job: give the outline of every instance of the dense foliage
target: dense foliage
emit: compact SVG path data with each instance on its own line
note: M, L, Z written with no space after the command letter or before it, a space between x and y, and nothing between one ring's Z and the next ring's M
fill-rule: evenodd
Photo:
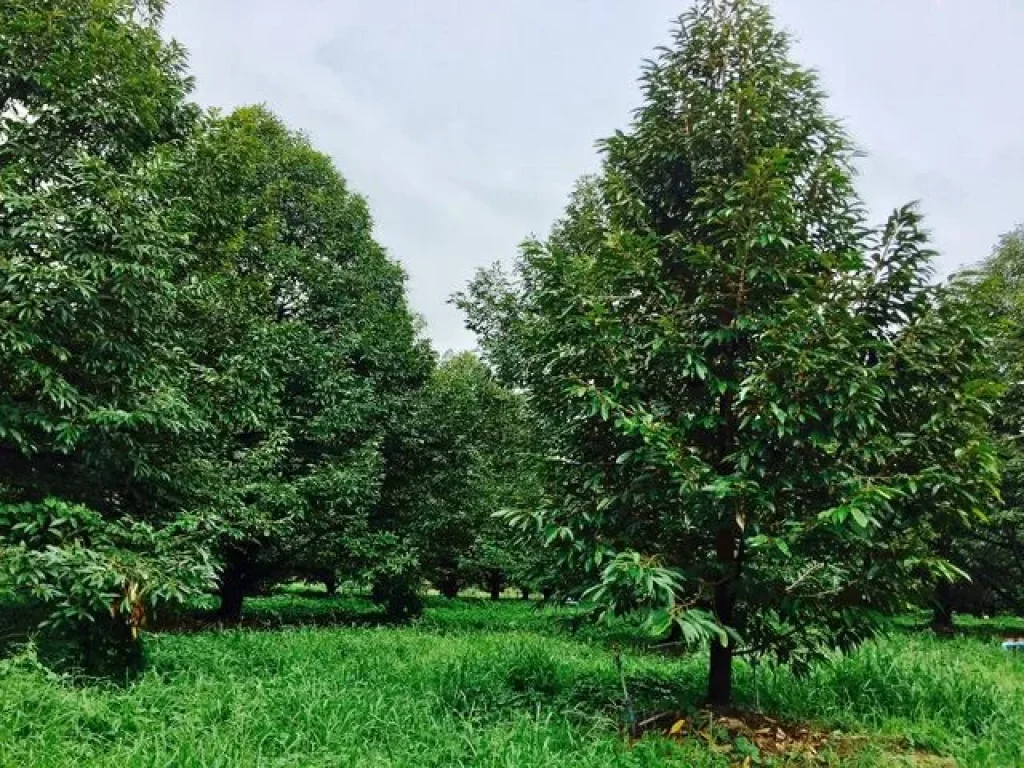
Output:
M994 497L995 461L983 428L991 391L979 364L986 343L957 289L930 285L929 252L914 208L900 209L879 231L869 227L852 185L852 148L838 123L828 116L814 75L791 62L788 37L775 29L766 7L739 0L701 3L681 19L672 44L648 65L643 79L644 101L630 129L603 142L604 166L598 177L582 181L564 218L545 242L527 242L514 274L483 273L460 300L491 359L509 383L523 388L546 423L560 468L549 488L552 503L540 514L551 538L569 543L570 557L594 569L592 598L614 612L646 610L656 631L676 626L684 638L711 637L710 699L728 703L733 649L803 665L817 652L851 646L873 633L881 616L900 609L925 577L949 580L955 571L935 547L949 527L969 525Z
M539 497L532 425L522 397L500 385L489 368L473 354L463 353L445 358L434 373L419 406L417 457L424 466L412 475L417 479L416 496L407 503L415 519L410 523L418 539L425 575L441 593L452 598L466 585L482 586L496 599L505 586L516 586L528 592L538 586L538 575L531 570L538 553L537 546L519 545L506 523L494 516L501 507L535 507Z
M1021 439L1024 434L1024 323L1024 229L1017 228L1001 238L992 255L978 267L962 276L973 305L983 314L993 339L990 374L1002 384L999 396L988 422L1001 464L1000 505L991 514L987 525L968 531L955 531L947 540L946 553L971 577L968 582L941 587L937 592L935 624L950 628L954 609L977 614L1003 612L1024 613L1024 454Z
M203 454L216 476L213 501L219 538L217 549L225 568L221 581L224 616L237 619L243 594L290 569L311 571L363 563L373 550L375 536L385 532L374 518L387 470L386 439L429 372L433 356L420 338L404 297L404 275L371 238L371 221L364 200L350 191L329 160L263 109L254 107L209 122L190 158L187 202L196 212L196 234L192 242L206 273L189 275L204 291L190 311L195 332L190 357L201 370L194 392L211 429Z
M581 181L549 238L527 241L512 272L484 269L458 298L483 352L436 355L408 304L404 271L375 239L369 206L325 156L263 106L208 113L192 104L184 51L159 34L164 0L0 0L0 597L30 607L90 665L140 661L139 632L159 604L216 594L220 620L241 620L245 597L292 579L351 585L374 601L376 621L418 616L427 584L449 598L466 587L583 599L587 613L643 615L649 636L708 644L710 702L729 704L737 654L811 674L816 660L865 642L896 612L932 600L946 623L958 594L993 609L1022 609L1021 371L1024 232L1010 233L977 272L936 285L920 214L910 205L872 227L854 190L853 145L826 107L814 74L790 61L788 40L756 0L701 0L680 20L671 44L645 67L642 104L630 126L601 143L603 167Z
M183 100L190 86L181 49L163 42L154 26L140 19L132 3L82 0L61 3L4 1L0 6L0 531L3 577L52 606L57 620L109 614L123 618L137 631L143 598L173 597L208 581L213 572L203 555L183 556L194 509L180 502L191 494L180 469L178 450L203 430L202 418L188 398L189 361L184 352L188 331L181 298L189 289L181 280L193 259L187 247L188 223L167 191L179 169L176 152L195 124L196 110Z
M414 612L423 571L438 568L435 542L443 541L458 558L477 558L501 490L491 479L500 455L486 447L516 403L478 362L464 377L455 360L440 369L406 301L404 273L373 238L368 206L322 154L263 107L203 115L188 99L184 52L158 34L163 3L128 0L3 0L0 14L0 591L12 590L48 605L48 622L82 632L86 650L105 638L137 655L136 635L154 604L218 587L222 618L239 619L244 596L280 579L302 576L372 585L375 596L399 617ZM441 536L446 523L470 532L469 545Z

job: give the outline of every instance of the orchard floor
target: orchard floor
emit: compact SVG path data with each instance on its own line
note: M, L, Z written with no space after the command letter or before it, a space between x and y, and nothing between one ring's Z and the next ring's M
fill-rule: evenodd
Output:
M703 685L705 656L647 651L637 629L623 624L605 630L575 623L570 609L542 609L518 600L429 599L425 616L413 627L378 626L373 609L358 599L285 593L251 601L247 626L226 630L191 619L146 636L147 667L128 684L75 680L47 672L27 649L0 662L0 766L131 766L227 766L364 767L490 766L529 767L834 765L851 766L1024 766L1024 657L1000 650L999 636L1024 627L1024 622L969 622L956 637L941 638L913 627L816 668L799 681L782 669L737 667L737 713L709 713L698 708ZM652 718L641 738L629 738L615 648L621 647L622 672L633 703L633 722Z

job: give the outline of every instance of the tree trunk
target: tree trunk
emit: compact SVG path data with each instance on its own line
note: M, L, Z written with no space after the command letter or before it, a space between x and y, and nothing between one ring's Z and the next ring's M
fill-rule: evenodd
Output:
M438 580L437 586L439 592L446 598L453 599L457 597L459 592L459 586L458 579L453 575L446 575Z
M241 566L230 564L225 569L220 582L219 588L220 604L218 614L221 619L228 622L235 623L241 619L245 590L244 572Z
M550 588L542 589L542 594L543 602L547 603L550 602L554 595L554 591Z
M530 600L531 593L529 587L521 587L521 593L522 599L527 601Z
M935 631L947 633L953 631L954 627L953 619L952 588L948 582L942 581L937 586L935 596L935 602L933 610L932 627Z
M492 572L488 578L488 585L490 593L490 599L494 601L500 600L503 583L501 572Z
M732 687L732 665L733 647L731 642L727 645L722 645L719 640L715 639L711 641L710 652L710 661L708 687L708 703L714 706L727 706L731 703Z
M329 596L333 596L337 595L338 585L337 575L333 571L325 573L322 580L325 587L326 591Z
M733 611L735 602L734 583L736 576L734 567L736 559L736 538L731 528L722 528L718 533L716 539L716 552L719 563L723 565L719 583L715 585L714 598L714 611L720 624L726 627L732 627ZM727 706L731 703L732 689L732 669L733 647L731 638L726 645L714 638L710 645L710 657L708 687L708 703L714 706Z

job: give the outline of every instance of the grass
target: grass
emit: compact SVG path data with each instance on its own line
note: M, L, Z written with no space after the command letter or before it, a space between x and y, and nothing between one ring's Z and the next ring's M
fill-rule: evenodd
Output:
M253 600L246 629L154 633L147 636L148 667L132 684L83 683L45 671L27 652L0 662L0 766L420 766L727 766L741 762L736 753L692 737L679 742L649 736L630 746L620 734L622 694L611 643L624 643L623 669L638 712L681 711L695 719L705 673L703 655L673 657L643 651L638 630L626 623L607 629L580 626L574 634L572 609L539 609L525 602L429 599L425 618L414 627L381 627L374 608L360 599L287 593ZM785 670L762 666L755 671L743 664L736 671L739 706L849 734L849 749L824 750L817 764L863 766L915 765L1024 766L1024 657L1005 652L974 623L971 634L946 640L910 630L814 668L809 677L797 680Z

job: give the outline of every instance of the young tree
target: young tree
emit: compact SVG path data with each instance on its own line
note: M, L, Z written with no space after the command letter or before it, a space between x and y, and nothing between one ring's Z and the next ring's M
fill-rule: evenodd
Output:
M416 529L424 575L444 596L455 597L471 578L471 554L484 521L495 505L496 482L490 472L490 447L501 441L501 433L494 416L502 391L484 364L470 353L444 358L435 370L421 400L418 423L420 467L415 475L416 499L409 502L417 511L412 522Z
M521 397L502 386L485 363L471 352L444 357L423 390L408 438L410 462L404 469L409 486L405 504L408 520L404 526L415 532L416 545L424 575L444 596L453 597L468 584L482 584L496 597L515 576L525 554L510 536L508 528L493 516L501 508L519 503L533 481L530 433Z
M513 510L534 509L542 504L543 488L541 484L543 445L537 424L524 394L504 386L491 375L491 384L501 395L495 402L486 447L492 499L476 529L476 537L470 562L474 580L488 592L492 600L497 600L504 589L510 586L519 589L524 597L528 597L531 591L543 592L555 583L548 571L552 563L543 548L539 531L531 527L518 531L510 530L506 518Z
M1024 613L1024 451L1020 442L1024 428L1024 260L1024 227L1019 227L1001 238L993 253L979 268L964 275L971 304L985 314L993 330L992 375L1000 381L1002 390L989 419L989 425L1002 466L999 507L989 516L988 524L969 531L956 530L947 538L947 556L971 576L970 584L940 585L936 596L935 625L951 628L954 609L977 613L1001 611Z
M551 502L541 516L550 541L568 543L570 555L593 571L591 596L612 611L646 610L657 633L676 626L684 637L710 639L709 701L729 703L733 652L764 653L801 665L825 648L848 648L873 632L883 614L901 607L923 572L952 575L951 566L931 552L947 520L971 517L991 496L995 464L981 429L987 388L975 379L983 339L961 322L967 310L955 292L928 286L929 253L913 207L897 211L882 231L870 231L852 185L852 148L838 123L827 115L815 75L790 61L788 37L774 27L767 8L747 0L706 0L681 19L672 42L644 71L644 101L630 129L603 142L603 172L581 183L565 216L546 242L527 242L513 277L494 271L479 275L459 300L489 357L512 384L523 387L547 427L557 469L547 487Z

